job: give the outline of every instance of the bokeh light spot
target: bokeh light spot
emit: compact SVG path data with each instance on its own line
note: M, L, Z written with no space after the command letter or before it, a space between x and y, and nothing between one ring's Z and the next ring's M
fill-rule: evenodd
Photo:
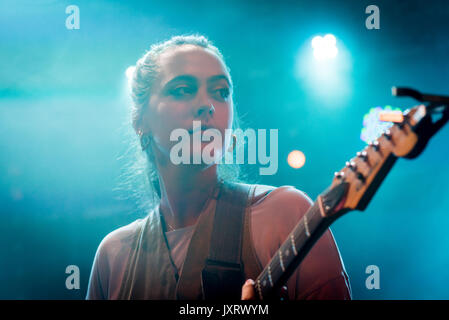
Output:
M302 167L305 163L305 157L304 153L298 150L293 150L295 151L290 152L287 159L288 164L293 168L297 169Z
M363 120L363 126L361 132L360 139L365 142L369 143L375 140L380 137L380 135L387 129L389 128L394 124L391 122L380 121L380 115L384 112L401 112L401 108L394 108L388 105L383 108L379 106L374 108L371 108L368 113L364 115Z

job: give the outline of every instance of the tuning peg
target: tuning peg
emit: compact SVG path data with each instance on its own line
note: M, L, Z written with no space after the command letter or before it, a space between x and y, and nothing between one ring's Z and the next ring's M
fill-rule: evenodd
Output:
M403 121L399 123L396 124L399 128L400 129L402 130L405 125L408 121L409 117L409 111L411 110L407 110L403 112Z
M344 177L344 172L340 172L342 171L338 172L335 172L334 175L337 179L343 179Z
M359 172L357 172L357 179L358 179L363 183L365 183L366 180L364 176Z
M376 140L372 141L369 144L369 146L373 148L375 151L379 151L379 142Z
M355 171L356 171L357 167L354 161L349 161L351 162L346 162L346 167L347 167L352 170Z
M387 140L391 140L392 136L392 134L390 130L388 129L386 129L383 133L383 137L384 135Z
M362 159L362 160L366 162L368 157L367 154L367 152L365 151L361 151L363 152L357 152L356 156Z

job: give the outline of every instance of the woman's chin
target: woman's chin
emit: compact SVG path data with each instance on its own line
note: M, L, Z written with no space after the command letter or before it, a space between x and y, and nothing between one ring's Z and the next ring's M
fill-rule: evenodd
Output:
M211 166L209 165L217 164L220 160L222 152L212 149L213 150L207 149L204 147L207 145L202 145L202 147L197 149L193 149L191 155L191 159L190 163L192 164L199 165Z

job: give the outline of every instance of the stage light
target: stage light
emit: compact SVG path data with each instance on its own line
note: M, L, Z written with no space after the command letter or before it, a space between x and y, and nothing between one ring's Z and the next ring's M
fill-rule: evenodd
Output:
M305 163L305 156L303 152L297 150L293 150L295 151L290 152L287 159L288 164L293 168L297 169L302 167Z
M313 35L305 41L296 54L295 74L307 96L317 100L322 107L346 107L352 92L352 60L351 55L343 40L338 38L330 33L325 33L322 35Z
M323 37L319 36L315 36L312 40L311 44L313 49L313 54L316 60L320 61L334 59L338 53L338 49L336 45L336 40L335 36L331 34L328 34Z

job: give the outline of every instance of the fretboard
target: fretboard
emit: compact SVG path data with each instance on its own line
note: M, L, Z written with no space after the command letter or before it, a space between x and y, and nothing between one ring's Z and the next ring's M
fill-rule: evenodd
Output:
M307 254L315 243L321 236L335 219L323 215L319 207L323 205L321 199L317 199L312 207L305 214L267 265L255 281L255 289L259 299L269 299L275 296Z

